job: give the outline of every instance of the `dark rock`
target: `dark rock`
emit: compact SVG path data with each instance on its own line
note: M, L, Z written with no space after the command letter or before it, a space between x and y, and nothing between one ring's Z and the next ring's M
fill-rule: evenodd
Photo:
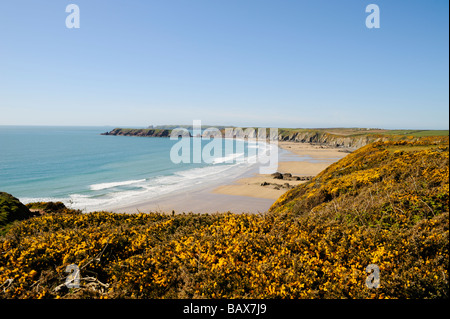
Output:
M308 181L314 178L314 176L301 176L300 178L299 176L297 180L304 181Z
M131 136L152 137L169 137L171 132L170 130L160 129L128 129L116 128L111 131L100 134L103 135L125 136Z
M275 179L283 179L283 174L282 174L278 172L274 173L273 172L272 177Z
M33 202L35 203L30 203L26 205L32 212L38 212L42 214L47 213L62 213L67 211L67 208L64 203L60 202Z

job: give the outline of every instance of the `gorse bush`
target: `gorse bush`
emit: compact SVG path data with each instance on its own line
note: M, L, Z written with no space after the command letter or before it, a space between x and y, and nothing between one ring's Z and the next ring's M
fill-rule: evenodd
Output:
M226 213L169 215L153 213L145 214L119 214L103 212L84 214L66 209L56 214L46 214L15 224L0 240L0 295L5 298L310 298L437 298L448 297L449 232L448 227L449 166L448 137L436 139L426 138L413 142L383 142L367 145L329 167L314 179L291 190L282 196L267 213L258 215ZM66 267L75 263L80 268L81 280L79 289L65 287ZM380 286L377 290L366 287L366 267L374 263L380 268Z

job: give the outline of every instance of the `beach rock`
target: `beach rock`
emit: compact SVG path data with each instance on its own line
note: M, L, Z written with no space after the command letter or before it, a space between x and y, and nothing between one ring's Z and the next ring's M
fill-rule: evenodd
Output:
M315 176L294 176L290 173L286 173L284 174L277 172L273 174L270 175L275 179L279 179L291 181L306 181L310 180Z
M272 177L275 179L283 179L283 174L282 174L278 172L274 173L273 172Z
M298 180L304 181L308 181L314 178L314 176L300 176Z

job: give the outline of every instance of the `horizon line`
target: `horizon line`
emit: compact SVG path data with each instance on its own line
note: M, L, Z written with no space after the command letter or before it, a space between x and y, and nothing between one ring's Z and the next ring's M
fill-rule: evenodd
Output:
M314 127L306 126L304 127L279 127L277 128L286 129L361 129L384 130L405 130L428 131L449 131L450 129L449 127L445 128L394 128L372 127L343 126L339 126L331 127L333 126ZM120 126L114 125L81 125L77 124L69 125L60 124L62 125L48 124L0 124L0 126L17 127L94 127L123 128L146 129L153 129L146 125L124 125ZM244 127L248 128L249 127L274 128L274 126L243 126L221 125L202 125L203 126L214 127L218 126L223 127L237 128ZM173 126L177 125L182 126L188 126L193 124L161 124L152 126Z

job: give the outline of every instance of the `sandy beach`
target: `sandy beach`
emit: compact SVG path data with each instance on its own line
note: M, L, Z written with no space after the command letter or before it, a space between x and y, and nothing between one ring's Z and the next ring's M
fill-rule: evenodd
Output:
M251 174L246 174L241 178L226 184L218 186L216 185L177 194L172 194L142 203L116 208L111 211L118 212L134 213L141 212L186 213L212 213L221 212L248 213L261 213L267 211L270 207L283 193L315 176L331 164L348 155L341 150L301 143L289 142L279 142L279 147L290 152L284 156L278 167L278 172L284 175L282 179L278 179L271 175Z
M301 160L289 161L280 161L278 167L278 172L284 174L290 174L295 177L306 178L315 176L331 164L346 156L347 153L335 148L326 148L319 146L302 143L288 142L279 142L278 147L289 151L295 155L301 156ZM289 177L286 179L278 179L271 175L266 175L256 174L253 176L237 180L233 184L220 186L213 190L213 193L218 194L235 195L276 200L284 193L293 187L308 181L306 180L296 180Z

